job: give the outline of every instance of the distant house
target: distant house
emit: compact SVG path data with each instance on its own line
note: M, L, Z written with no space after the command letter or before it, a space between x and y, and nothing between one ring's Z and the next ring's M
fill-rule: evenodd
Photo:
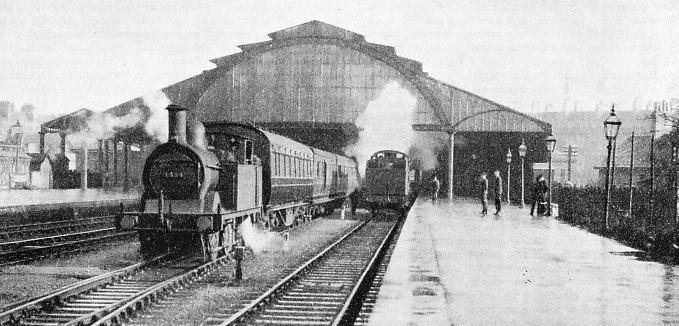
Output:
M17 183L27 183L28 168L30 164L31 157L24 152L23 146L6 142L2 142L0 145L0 188L7 188L21 186Z
M30 164L29 171L29 181L32 188L43 189L49 189L53 188L52 167L51 160L47 154L41 153L29 153L28 155L32 157Z

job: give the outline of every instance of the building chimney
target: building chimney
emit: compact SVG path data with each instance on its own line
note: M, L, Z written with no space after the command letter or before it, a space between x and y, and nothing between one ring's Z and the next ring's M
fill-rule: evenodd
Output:
M186 135L186 124L187 118L186 113L186 109L182 107L177 105L171 104L166 108L168 111L168 125L169 129L168 138L168 142L174 142L182 144L187 144Z

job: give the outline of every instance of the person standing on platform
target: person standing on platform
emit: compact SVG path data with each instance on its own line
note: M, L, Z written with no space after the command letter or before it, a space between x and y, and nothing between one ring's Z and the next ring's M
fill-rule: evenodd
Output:
M502 185L502 179L500 175L500 171L499 170L495 170L493 174L492 186L494 199L494 203L495 205L496 211L494 214L495 216L499 216L501 212L502 205L501 200L503 186Z
M487 203L488 193L488 189L489 185L486 173L482 173L480 176L480 191L482 207L481 215L486 217L488 208Z
M546 193L549 191L547 183L542 174L539 174L536 178L531 190L531 208L530 215L534 216L535 207L538 206L537 212L538 216L546 214Z
M432 189L433 193L432 198L432 202L434 202L435 203L438 197L438 193L440 189L440 183L436 176L434 176L432 183Z

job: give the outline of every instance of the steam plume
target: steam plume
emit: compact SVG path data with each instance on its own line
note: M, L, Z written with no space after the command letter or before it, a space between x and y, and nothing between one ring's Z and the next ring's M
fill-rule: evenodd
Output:
M143 98L144 102L149 109L149 116L146 123L145 128L146 133L155 139L161 142L167 142L168 138L168 115L165 108L172 103L167 96L162 91L158 91Z
M370 102L364 112L357 117L356 126L360 129L358 142L345 149L346 154L357 158L359 165L359 171L364 171L366 162L374 152L386 149L395 150L410 154L413 159L418 159L429 168L433 168L437 165L434 150L437 144L428 142L427 138L416 134L412 129L413 115L417 106L417 98L408 90L397 82L389 82L383 89L377 99Z
M94 114L88 119L86 127L78 133L70 135L69 138L74 142L84 142L90 144L94 144L99 139L105 139L112 138L116 132L144 124L144 131L151 137L161 142L166 142L168 135L168 119L167 114L164 110L171 102L163 92L159 91L142 97L143 107L134 107L130 109L128 113L122 116L116 116L107 112Z

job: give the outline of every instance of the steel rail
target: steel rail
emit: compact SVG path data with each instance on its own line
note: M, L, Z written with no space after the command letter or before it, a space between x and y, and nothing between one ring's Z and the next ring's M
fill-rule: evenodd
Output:
M400 224L401 223L396 223L391 228L376 250L372 257L364 269L346 300L345 303L331 325L333 326L346 325L353 322L360 310L360 306L369 288L364 286L373 279L380 261L384 255L388 245L395 234Z
M335 248L346 239L353 235L367 224L367 221L364 221L338 240L329 246L324 250L312 258L295 270L257 298L220 324L218 326L226 326L235 324L243 321L251 311L260 306L264 303L277 292L293 281L314 264L324 257L329 252Z
M35 230L47 228L58 228L63 226L67 226L74 223L98 223L99 221L114 220L114 215L107 215L105 216L95 216L86 218L72 219L68 220L50 221L38 223L31 223L23 224L11 225L0 227L0 236L6 233L18 232L24 230Z
M0 266L4 266L43 258L46 253L65 253L89 250L88 245L111 241L120 238L135 236L137 232L131 231L128 232L119 232L98 237L94 237L85 239L59 243L51 245L28 248L22 248L18 250L5 252L0 252Z
M110 228L106 228L93 230L84 231L73 233L56 235L52 236L37 238L21 240L9 242L0 242L0 251L7 249L4 248L11 248L31 246L40 246L41 244L46 242L53 243L61 241L66 241L71 238L76 238L85 236L94 235L116 231L115 226Z
M144 308L163 296L166 293L174 288L182 287L207 275L213 270L218 268L224 265L229 258L225 256L213 261L209 262L202 265L185 273L151 287L146 290L127 302L120 305L115 309L104 315L99 317L91 326L99 326L120 325L138 310L143 310ZM95 317L93 313L87 316L84 316L76 320L63 324L63 326L76 326L81 325L87 320Z
M64 302L66 298L73 296L88 290L123 278L140 269L156 263L170 256L166 254L154 258L145 262L138 263L124 268L109 272L63 287L52 293L34 298L25 303L0 313L0 325L13 324L19 324L21 319L28 317L42 310L55 307Z

